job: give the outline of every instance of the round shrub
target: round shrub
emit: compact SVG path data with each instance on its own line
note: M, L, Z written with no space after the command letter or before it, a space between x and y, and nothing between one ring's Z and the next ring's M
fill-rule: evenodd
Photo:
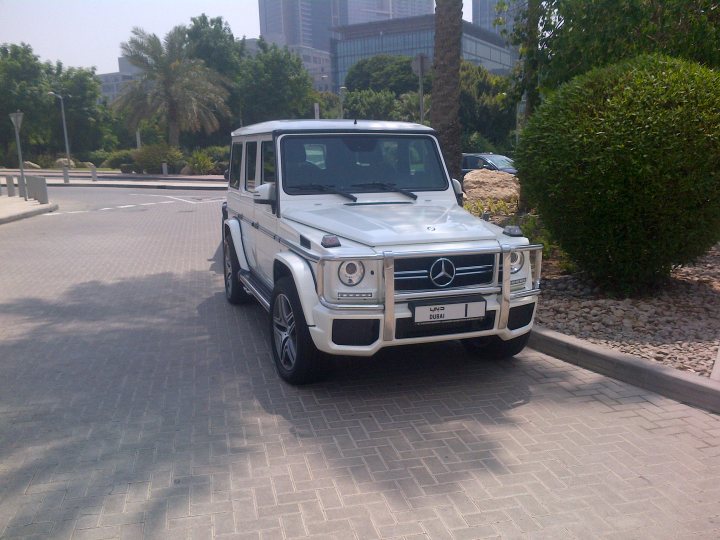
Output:
M619 294L644 293L670 274L672 267L692 262L720 240L720 74L690 62L654 55L647 55L586 73L562 86L540 106L525 128L516 156L519 180L527 197L537 207L548 229L568 255L600 285Z
M164 143L144 145L137 150L133 151L133 158L139 169L144 172L150 174L157 174L162 172L162 163L167 163L170 169L174 170L177 164L182 158L182 154L179 149L170 146Z
M117 150L112 152L108 154L104 161L101 163L101 167L106 168L118 169L122 164L133 163L133 159L132 155L133 151L134 150L126 149L124 150Z
M195 150L191 155L187 163L192 170L192 174L197 175L203 175L210 174L214 167L214 162L207 152L202 150Z

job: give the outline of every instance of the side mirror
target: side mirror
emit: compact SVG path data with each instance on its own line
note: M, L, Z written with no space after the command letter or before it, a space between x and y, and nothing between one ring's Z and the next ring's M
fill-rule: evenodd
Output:
M261 185L256 188L254 195L254 202L257 204L268 204L275 205L277 196L276 191L276 184L273 182L269 182Z
M229 169L226 169L224 172L223 177L224 175L225 180L229 180Z
M454 191L456 195L461 195L463 192L462 186L461 182L454 178L451 180Z
M451 181L458 205L462 207L464 202L463 198L464 194L461 182L453 178Z

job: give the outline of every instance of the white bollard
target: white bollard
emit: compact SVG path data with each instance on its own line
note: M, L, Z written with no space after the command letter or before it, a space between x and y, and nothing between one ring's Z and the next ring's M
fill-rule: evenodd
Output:
M163 162L162 165L162 172L163 176L167 176L168 174L168 164L165 162Z
M25 181L24 175L21 175L17 177L16 176L19 194L19 197L23 198L28 201L27 189Z
M93 163L90 167L92 182L97 182L97 175L96 168L94 164Z
M13 197L15 196L15 192L14 179L12 176L6 176L7 187L8 193L8 197Z
M46 181L45 177L33 176L26 176L27 184L28 196L36 200L42 204L48 204L49 200L48 195Z
M63 166L63 176L65 185L70 183L69 178L68 166Z

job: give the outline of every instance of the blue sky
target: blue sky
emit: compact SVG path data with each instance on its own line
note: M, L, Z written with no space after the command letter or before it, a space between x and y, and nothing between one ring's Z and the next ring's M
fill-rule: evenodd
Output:
M210 17L222 16L229 24L235 37L258 37L259 31L258 0L0 0L0 43L29 43L41 60L60 61L67 66L88 68L95 65L98 74L118 71L117 58L120 54L120 43L128 39L133 27L137 26L163 37L172 27L180 24L190 24L190 18L204 13ZM464 0L464 19L471 20L471 0Z

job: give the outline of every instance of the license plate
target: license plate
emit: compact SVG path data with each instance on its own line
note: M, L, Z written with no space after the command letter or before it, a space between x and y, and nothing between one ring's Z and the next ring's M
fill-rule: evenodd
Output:
M486 306L482 300L477 302L458 303L415 306L414 311L414 323L437 323L460 320L481 318L485 316Z

